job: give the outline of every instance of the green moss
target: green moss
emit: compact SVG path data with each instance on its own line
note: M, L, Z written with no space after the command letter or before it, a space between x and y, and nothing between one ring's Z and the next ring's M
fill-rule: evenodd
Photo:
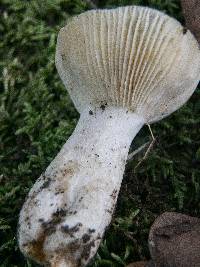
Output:
M80 0L29 0L1 0L0 17L0 147L0 267L14 267L37 266L24 258L19 251L17 244L17 224L19 211L29 190L42 171L46 168L75 127L78 115L55 69L54 61L56 38L58 31L66 22L71 15L77 14L89 9L89 5ZM143 155L139 155L128 164L115 216L92 266L119 266L132 261L149 257L147 246L148 231L151 223L163 211L175 210L198 216L200 215L200 171L198 167L200 156L199 126L200 120L200 90L197 90L187 105L173 115L152 127L155 136L157 141L149 156L134 174L134 167ZM180 3L176 0L104 0L99 3L100 8L134 4L151 6L164 11L182 21ZM143 129L137 138L132 148L145 142L149 137L148 129Z

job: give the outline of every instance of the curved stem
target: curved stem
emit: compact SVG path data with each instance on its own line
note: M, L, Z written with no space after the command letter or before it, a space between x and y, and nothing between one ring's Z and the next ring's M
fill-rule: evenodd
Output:
M102 106L102 109L96 109L86 110L81 116L76 128L71 136L44 174L39 178L30 192L27 200L20 214L19 241L20 246L23 252L42 263L48 262L53 266L85 266L94 254L95 254L105 230L110 223L123 176L126 160L131 142L144 123L143 119L137 115L122 109ZM67 265L56 265L56 262L62 262Z

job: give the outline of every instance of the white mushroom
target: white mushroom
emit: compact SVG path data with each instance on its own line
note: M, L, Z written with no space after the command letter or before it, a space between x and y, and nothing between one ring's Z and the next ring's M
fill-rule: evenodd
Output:
M135 136L144 124L155 122L170 114L184 104L194 91L200 77L200 51L196 40L189 31L185 32L180 23L164 14L149 8L131 6L123 8L90 11L73 18L67 26L61 29L58 38L56 56L56 65L59 73L77 109L80 113L80 119L72 135L45 172L36 182L29 194L20 214L19 225L19 243L21 250L25 255L46 266L57 267L85 266L94 255L97 250L106 228L110 223L123 176L126 161L130 145Z

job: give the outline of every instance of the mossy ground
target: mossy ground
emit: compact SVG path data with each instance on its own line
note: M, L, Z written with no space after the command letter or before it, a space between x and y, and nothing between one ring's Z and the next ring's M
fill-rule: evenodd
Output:
M20 209L29 190L42 171L46 168L57 153L62 145L72 132L78 119L78 115L56 71L54 61L56 37L59 30L66 22L69 17L89 9L90 5L81 0L0 0L0 140L0 267L33 267L37 265L23 257L18 248L17 241L17 222ZM156 138L156 142L148 157L134 173L134 167L142 157L142 152L127 164L126 171L116 211L110 227L107 232L92 266L122 266L132 261L149 258L147 242L149 227L156 217L164 211L178 211L200 217L200 129L200 92L198 88L188 103L178 111L168 118L152 126L153 132ZM111 7L122 5L136 4L150 6L162 10L183 22L179 0L104 0L99 2L99 7ZM150 134L146 126L138 136L132 147L134 149L150 139Z

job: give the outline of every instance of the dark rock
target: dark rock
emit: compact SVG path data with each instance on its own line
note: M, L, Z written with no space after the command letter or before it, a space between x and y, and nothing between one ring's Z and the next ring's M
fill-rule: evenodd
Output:
M200 219L192 217L186 215L173 212L165 212L160 216L156 219L150 230L149 237L149 247L152 259L156 267L200 267Z

